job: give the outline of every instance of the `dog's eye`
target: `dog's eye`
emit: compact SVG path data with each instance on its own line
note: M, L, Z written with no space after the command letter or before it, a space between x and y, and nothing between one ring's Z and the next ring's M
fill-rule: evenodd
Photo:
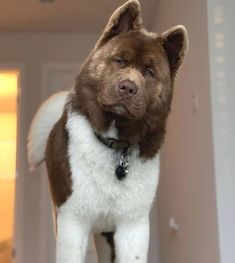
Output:
M154 77L154 70L153 69L148 67L149 68L145 68L143 74L145 75L143 76Z
M125 60L119 57L117 57L113 59L114 63L120 66L120 67L124 67L126 64Z

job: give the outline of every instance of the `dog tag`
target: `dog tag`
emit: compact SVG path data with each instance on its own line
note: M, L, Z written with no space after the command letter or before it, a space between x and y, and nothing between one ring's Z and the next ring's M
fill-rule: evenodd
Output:
M127 175L127 171L126 167L123 166L119 164L116 168L115 172L118 179L118 180L122 180Z
M116 177L117 175L118 180L121 180L125 178L128 172L128 171L127 167L128 169L129 157L129 148L125 149L122 153L120 157L119 164L119 166L118 164L115 171Z

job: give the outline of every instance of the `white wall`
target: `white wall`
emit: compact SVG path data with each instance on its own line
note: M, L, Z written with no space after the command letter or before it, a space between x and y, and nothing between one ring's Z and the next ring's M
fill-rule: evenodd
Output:
M216 189L217 193L217 211L219 228L220 246L220 253L221 263L235 263L235 228L234 224L235 220L235 138L235 86L234 87L235 79L235 51L234 47L235 41L235 30L234 32L235 20L234 14L235 6L235 0L229 0L225 1L217 0L208 0L208 22L209 26L210 68L211 87L213 127L214 154L215 164Z
M171 114L168 123L166 141L162 151L162 155L160 185L158 193L158 214L160 237L160 249L161 263L219 263L219 258L215 184L213 155L211 102L208 53L207 14L207 1L201 0L167 0L159 0L156 16L155 27L156 31L161 32L177 24L184 24L188 30L190 46L189 52L181 69L175 87L174 101ZM168 226L168 221L171 216L175 217L180 228L177 236Z
M30 123L35 112L42 100L42 83L43 65L46 63L81 63L95 43L97 36L93 35L63 34L51 34L39 33L35 34L11 33L0 33L0 64L1 68L21 65L23 74L22 78L20 103L21 107L19 123L19 147L18 158L17 180L16 207L18 211L22 211L21 216L16 223L17 236L16 245L17 243L16 251L17 263L41 263L39 251L40 223L40 195L41 191L40 187L42 178L39 175L39 170L29 175L26 159L26 139L28 132Z

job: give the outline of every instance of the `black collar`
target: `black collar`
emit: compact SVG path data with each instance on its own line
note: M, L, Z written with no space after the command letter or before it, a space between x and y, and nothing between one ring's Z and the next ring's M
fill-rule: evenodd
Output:
M103 144L109 148L119 150L123 149L127 149L130 148L130 143L128 141L124 140L120 140L108 137L105 137L96 133L95 134L96 136L99 141L103 143Z
M95 134L96 136L99 141L109 148L116 150L120 150L121 151L119 161L115 169L115 173L117 177L118 180L122 180L123 179L127 176L128 172L129 156L130 147L130 143L128 141L122 140L118 140L113 138L107 137L105 137L96 133Z

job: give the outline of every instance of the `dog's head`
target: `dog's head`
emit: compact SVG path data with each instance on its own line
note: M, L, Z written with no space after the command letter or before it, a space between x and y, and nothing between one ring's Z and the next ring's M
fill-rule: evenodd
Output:
M120 135L124 137L131 137L139 140L152 132L160 131L164 132L166 119L170 109L173 91L173 85L176 74L182 62L188 46L187 34L184 26L177 26L161 34L149 33L143 28L140 12L140 6L138 0L130 0L114 12L98 42L85 63L77 79L76 91L79 98L80 109L87 115L95 129L99 132L107 128L112 120L116 120ZM134 133L133 129L137 129Z

